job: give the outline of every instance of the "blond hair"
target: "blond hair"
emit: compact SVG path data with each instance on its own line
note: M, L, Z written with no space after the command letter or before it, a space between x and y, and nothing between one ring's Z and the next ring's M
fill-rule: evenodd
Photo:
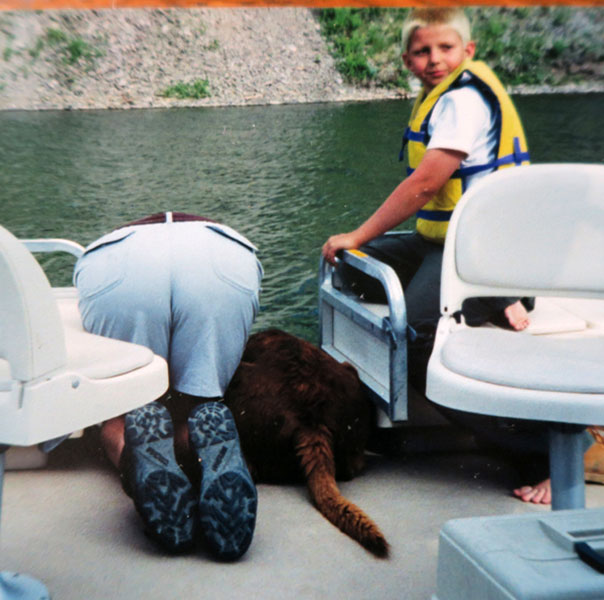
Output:
M412 36L417 28L438 25L446 25L454 29L460 36L465 45L471 40L471 30L469 20L464 10L460 8L446 7L439 8L420 8L412 9L404 21L402 28L402 47L404 52L406 52Z

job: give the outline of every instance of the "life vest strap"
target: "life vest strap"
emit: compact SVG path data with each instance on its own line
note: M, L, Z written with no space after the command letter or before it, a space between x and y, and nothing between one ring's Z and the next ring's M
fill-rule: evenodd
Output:
M426 134L424 131L414 131L409 127L407 127L403 135L403 141L414 141L423 142L425 138Z
M458 169L451 175L451 178L460 178L470 176L486 170L494 170L494 169L504 165L511 164L521 165L522 163L530 160L530 155L528 151L524 152L515 149L514 153L505 156L485 164L471 166ZM415 169L407 166L407 175L410 175Z
M402 145L401 149L399 153L399 161L404 161L404 151L408 141L415 141L423 143L426 143L427 132L423 131L414 131L408 126L405 130L403 134L402 141Z
M444 222L449 221L453 212L452 210L429 210L421 209L416 213L418 218L431 221Z
M519 166L523 162L531 160L529 152L522 152L515 149L514 153L505 156L486 164L460 168L453 173L452 177L457 178L466 177L482 171L513 163Z

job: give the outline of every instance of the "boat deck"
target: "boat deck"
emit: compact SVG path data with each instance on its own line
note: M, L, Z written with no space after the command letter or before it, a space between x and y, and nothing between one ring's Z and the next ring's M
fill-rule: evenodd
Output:
M95 454L84 439L70 439L52 453L46 469L6 472L0 544L3 569L27 573L45 582L54 600L115 600L203 598L230 599L320 599L325 598L426 600L435 592L438 536L442 523L452 518L545 511L549 508L524 504L510 496L510 489L518 483L516 470L502 458L491 456L457 441L449 448L438 432L440 451L397 453L393 456L369 455L366 472L357 479L339 484L343 494L364 509L378 524L391 544L391 558L379 561L328 523L310 504L304 485L259 485L259 509L255 536L249 552L239 562L224 564L215 562L201 548L193 554L174 557L162 553L143 534L140 522L129 498L122 492L116 473ZM604 506L604 486L587 485L587 507Z

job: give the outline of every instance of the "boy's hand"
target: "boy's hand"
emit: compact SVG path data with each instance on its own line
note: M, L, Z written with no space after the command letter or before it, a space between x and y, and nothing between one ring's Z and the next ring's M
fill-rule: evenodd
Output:
M329 263L335 264L335 258L336 254L339 250L357 248L357 243L353 233L344 233L331 236L323 246L322 249L322 254Z
M381 206L362 225L352 232L331 236L323 246L322 253L327 261L334 265L336 253L340 250L358 248L369 241L390 230L404 221L414 214L432 198L449 179L466 155L463 151L445 149L429 149L425 154L417 169L408 177L402 181Z

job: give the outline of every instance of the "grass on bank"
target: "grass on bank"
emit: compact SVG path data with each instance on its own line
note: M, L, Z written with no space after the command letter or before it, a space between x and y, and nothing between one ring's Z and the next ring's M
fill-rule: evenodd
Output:
M209 87L209 83L208 79L198 79L191 82L178 82L163 90L159 95L165 97L183 99L200 99L208 97L211 95Z
M79 36L75 37L68 36L64 31L54 28L47 28L45 38L39 38L34 49L37 56L43 47L45 42L50 46L58 49L63 56L63 61L69 65L75 65L83 61L90 66L94 63L95 59L103 55L102 51L96 48ZM30 49L30 54L34 55Z
M598 8L554 7L494 7L466 8L473 25L473 36L477 43L477 59L486 61L497 73L504 84L554 84L581 79L576 65L596 65L604 60L604 12ZM329 41L338 69L347 81L369 85L409 88L410 73L403 66L400 30L409 8L383 8L333 8L321 10L318 15L323 34Z

